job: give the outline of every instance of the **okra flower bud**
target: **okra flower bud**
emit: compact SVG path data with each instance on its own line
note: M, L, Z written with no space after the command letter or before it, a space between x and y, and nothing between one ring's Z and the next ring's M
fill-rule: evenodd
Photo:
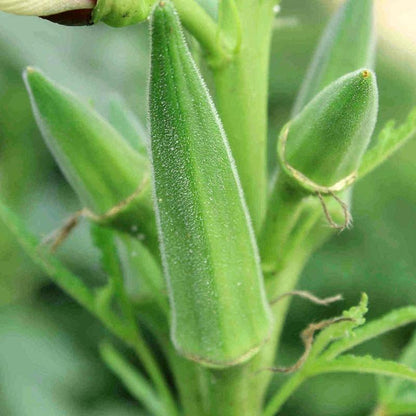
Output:
M78 25L95 23L102 21L111 26L118 27L130 25L146 20L150 12L150 0L0 0L0 11L21 15L39 16L60 24L71 25Z
M105 120L89 106L67 91L59 87L40 72L32 68L28 68L24 76L37 123L50 150L66 178L78 195L88 214L87 216L96 222L135 234L142 233L146 238L145 243L156 251L157 247L157 235L151 196L150 169L148 160L132 148L124 138Z
M378 93L375 74L371 70L363 69L344 76L331 84L315 97L298 116L285 126L279 139L278 151L281 164L286 173L304 188L314 192L336 192L343 189L354 181L359 166L363 155L368 146L375 125L378 108Z
M0 0L0 11L6 12L19 15L39 16L58 23L72 25L90 24L92 16L92 11L96 4L97 0Z

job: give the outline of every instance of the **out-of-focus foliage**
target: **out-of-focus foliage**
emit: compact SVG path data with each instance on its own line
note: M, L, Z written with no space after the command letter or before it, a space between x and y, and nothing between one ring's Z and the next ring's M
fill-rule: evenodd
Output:
M65 28L34 18L22 18L1 14L0 20L0 187L10 206L23 216L34 231L45 235L60 225L67 216L80 207L46 150L31 114L29 103L20 74L27 64L41 67L61 83L86 97L105 115L109 112L108 96L115 92L122 95L142 120L146 120L146 85L149 64L147 27L139 26L116 30L102 25L86 28ZM13 416L63 415L138 415L131 398L99 360L96 351L96 341L104 331L96 321L48 282L45 277L22 253L13 239L0 225L0 414ZM341 292L349 303L353 303L361 291L368 293L370 300L369 320L396 307L415 303L416 293L416 227L415 223L416 191L416 143L408 144L384 165L356 185L353 204L354 228L333 239L314 256L304 272L299 287L323 296ZM288 119L290 110L318 38L328 18L327 10L321 1L282 0L282 12L277 18L272 54L270 90L270 146L274 146L278 131ZM375 404L377 387L374 377L342 374L318 377L308 382L289 401L282 412L286 415L337 416L366 415ZM409 62L380 43L376 64L380 94L380 116L377 131L392 117L402 122L416 101L415 62ZM302 348L298 334L311 321L342 311L344 304L324 310L295 299L285 329L279 363L289 363L297 357ZM97 255L86 228L82 226L65 243L60 252L61 258L78 273L93 281L102 281ZM401 348L409 341L414 325L364 345L365 351L387 359L397 359ZM278 376L275 383L283 382L285 376ZM271 170L276 162L270 159Z

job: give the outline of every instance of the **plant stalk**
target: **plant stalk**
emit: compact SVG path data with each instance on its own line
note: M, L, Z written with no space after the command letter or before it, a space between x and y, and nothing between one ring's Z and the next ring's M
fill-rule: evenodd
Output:
M269 58L272 31L273 13L272 2L255 0L235 0L242 30L241 37L241 42L232 60L221 66L212 66L216 91L216 104L226 132L236 164L255 231L259 231L266 210L267 170L266 154L267 140L267 109Z

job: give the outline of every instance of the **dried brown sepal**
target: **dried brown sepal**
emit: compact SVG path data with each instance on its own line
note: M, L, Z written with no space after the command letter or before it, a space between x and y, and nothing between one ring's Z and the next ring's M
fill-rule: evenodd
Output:
M329 319L316 323L311 323L306 329L302 331L301 336L302 341L304 345L304 352L297 362L291 366L287 367L283 367L269 368L267 370L277 373L292 373L300 369L306 361L311 351L313 344L314 336L315 332L319 331L327 327L340 322L349 321L353 321L353 319L344 317L337 317L335 318Z
M45 19L58 24L68 26L85 26L93 24L92 19L92 15L93 9L83 9L79 10L72 10L52 15L48 16L41 16L42 19Z
M326 306L330 304L344 299L340 293L334 296L325 298L319 298L307 291L299 290L294 290L296 291L286 292L281 295L270 301L270 305L273 305L277 303L281 300L287 297L292 296L297 296L308 300L316 304Z

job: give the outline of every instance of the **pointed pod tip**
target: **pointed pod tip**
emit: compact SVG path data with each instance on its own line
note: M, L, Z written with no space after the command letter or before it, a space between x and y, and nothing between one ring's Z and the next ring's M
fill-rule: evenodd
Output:
M364 68L358 71L360 78L364 79L362 80L375 81L376 77L374 72L370 69Z
M160 0L160 1L155 3L154 13L155 12L165 12L170 9L172 8L172 3L168 0Z
M356 79L361 85L375 86L376 84L376 75L374 71L370 69L366 68L362 68L350 74L351 77Z
M23 71L22 76L27 89L30 91L30 79L31 75L35 74L37 71L34 67L30 66L27 66Z
M27 66L23 72L23 79L25 83L28 90L32 90L33 82L37 79L41 78L45 78L40 70L32 66Z
M25 69L24 73L26 74L30 74L36 72L36 69L34 67L30 66L29 66Z
M40 75L41 73L41 71L35 67L31 66L27 66L24 70L23 73L23 77L26 81L27 80L30 78L31 78L36 75Z
M371 73L369 70L366 69L362 71L361 74L363 78L367 78L370 77Z

